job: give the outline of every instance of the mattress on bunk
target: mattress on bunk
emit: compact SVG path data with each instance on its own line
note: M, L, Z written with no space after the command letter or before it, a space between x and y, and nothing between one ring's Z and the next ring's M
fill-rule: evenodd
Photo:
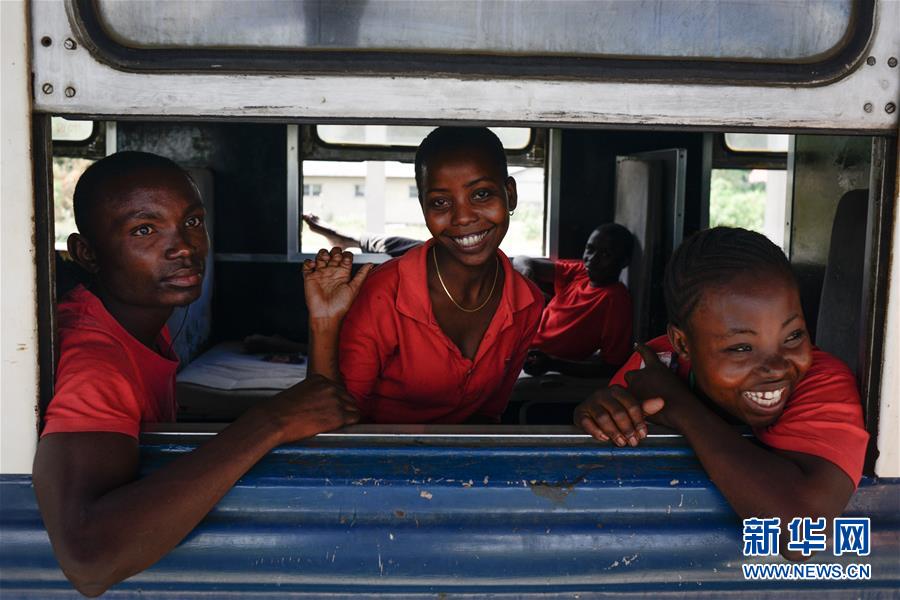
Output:
M199 356L177 374L177 383L185 383L223 390L283 390L301 381L306 377L307 363L299 364L281 363L264 360L265 354L247 354L243 352L243 344L239 342L226 342L217 345Z
M207 420L233 420L254 404L266 399L302 381L307 375L307 363L299 364L265 361L266 354L245 354L242 342L225 342L215 346L195 359L179 372L176 378L176 391L179 407L179 421Z

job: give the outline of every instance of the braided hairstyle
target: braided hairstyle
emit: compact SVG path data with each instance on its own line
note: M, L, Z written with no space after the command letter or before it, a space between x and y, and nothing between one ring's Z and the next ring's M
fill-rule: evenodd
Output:
M741 228L716 227L698 232L687 239L678 247L667 265L664 281L664 295L669 323L681 329L686 329L691 315L698 305L705 289L716 286L722 286L744 274L776 274L787 277L789 281L797 283L790 264L781 249L762 234Z
M425 166L437 156L456 151L479 149L483 150L503 175L504 179L508 177L507 160L502 143L495 133L485 127L456 127L442 126L431 131L420 144L415 155L415 177L421 202L422 197L423 179Z

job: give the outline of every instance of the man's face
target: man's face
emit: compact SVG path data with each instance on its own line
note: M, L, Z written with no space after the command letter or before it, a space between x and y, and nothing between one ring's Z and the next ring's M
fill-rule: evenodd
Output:
M583 254L583 261L592 283L596 285L607 285L616 281L622 268L622 259L620 249L616 248L614 241L611 236L601 231L594 230L587 240Z
M124 305L149 308L168 308L187 305L200 297L205 261L209 245L205 222L205 211L196 190L185 177L177 173L155 173L153 177L144 176L125 192L115 193L94 214L91 244L96 258L95 275L103 292Z

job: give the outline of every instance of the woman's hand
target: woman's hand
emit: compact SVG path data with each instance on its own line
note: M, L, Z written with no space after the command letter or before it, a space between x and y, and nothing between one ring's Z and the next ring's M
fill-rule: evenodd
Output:
M611 441L621 447L626 445L637 446L641 440L647 437L648 431L645 420L647 416L657 413L664 407L664 401L659 397L649 398L642 402L635 397L628 389L618 385L614 385L608 388L598 390L576 408L574 414L574 424L599 441Z
M683 381L666 365L661 361L655 352L646 346L638 344L635 349L642 357L644 365L641 369L629 371L625 375L625 380L628 386L628 390L638 401L646 401L656 398L664 400L664 406L654 414L654 421L675 430L670 416L674 413L683 409L687 402L697 401Z
M340 373L338 361L339 334L343 318L350 308L373 265L367 264L362 266L356 276L351 278L352 254L348 252L342 252L339 247L334 247L330 252L322 248L317 254L314 261L308 259L303 263L304 292L309 313L309 360L308 373L319 374L334 381L340 381Z
M346 315L358 293L366 277L373 267L372 263L363 265L355 276L351 278L353 255L349 252L342 252L340 248L335 247L330 250L320 249L314 260L306 259L303 264L304 292L311 321L323 321L338 322Z
M616 385L598 391L576 408L574 418L575 424L600 441L611 441L620 447L626 445L637 446L647 435L646 419L652 415L653 422L673 428L667 416L685 402L684 398L691 395L683 382L659 359L655 352L643 345L637 345L636 350L642 357L644 364L640 369L630 371L624 374L628 387Z

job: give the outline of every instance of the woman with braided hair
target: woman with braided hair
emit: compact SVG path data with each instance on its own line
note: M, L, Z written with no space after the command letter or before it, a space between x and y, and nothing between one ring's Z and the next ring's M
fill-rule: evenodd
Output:
M737 228L718 227L692 235L675 252L666 270L664 290L669 323L666 334L641 346L605 389L597 392L575 410L575 423L598 440L636 447L647 434L645 418L680 432L692 447L710 477L740 517L781 517L781 554L794 560L802 555L787 550L787 526L793 517L833 518L841 514L860 479L868 437L863 425L861 405L855 378L843 362L812 346L805 324L796 281L783 251L761 234ZM744 437L733 425L750 425L757 440Z

